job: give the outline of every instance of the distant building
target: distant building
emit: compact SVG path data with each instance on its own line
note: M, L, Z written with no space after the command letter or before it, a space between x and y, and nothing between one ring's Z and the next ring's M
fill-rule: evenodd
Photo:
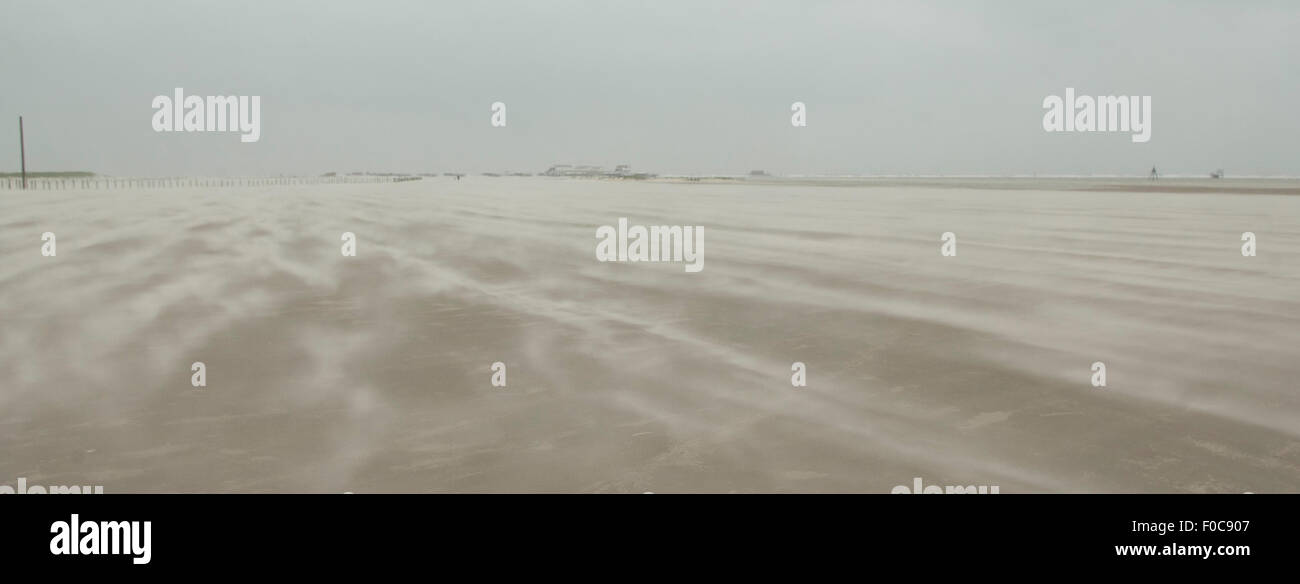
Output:
M593 165L553 165L541 174L545 176L603 178L636 179L641 180L657 176L649 173L633 173L629 164L620 164L612 171L608 171L599 166Z
M543 174L547 176L600 176L608 174L600 166L590 165L553 165Z

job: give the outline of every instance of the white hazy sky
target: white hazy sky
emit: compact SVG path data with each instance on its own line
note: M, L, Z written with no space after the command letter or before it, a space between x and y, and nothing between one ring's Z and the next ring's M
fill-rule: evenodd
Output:
M0 170L18 170L17 116L26 119L29 170L85 170L118 175L261 175L348 172L542 171L552 163L631 164L637 170L665 173L742 173L759 168L782 174L1140 174L1157 164L1166 173L1202 174L1221 166L1231 175L1300 175L1300 1L1051 1L989 2L675 1L612 2L360 1L67 2L0 0L0 137ZM1152 95L1152 141L1134 144L1126 134L1046 134L1042 129L1042 99L1069 86L1089 95ZM234 134L154 133L150 100L177 87L202 95L261 95L262 140L246 145ZM790 103L808 105L808 128L790 127ZM490 103L507 103L508 127L490 127Z

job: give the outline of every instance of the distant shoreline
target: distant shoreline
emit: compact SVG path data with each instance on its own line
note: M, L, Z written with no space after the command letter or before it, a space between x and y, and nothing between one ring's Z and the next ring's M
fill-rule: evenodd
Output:
M652 177L631 179L638 182L668 184L759 185L772 186L874 188L886 187L991 190L1030 190L1053 191L1262 195L1300 195L1300 177L1257 177L1241 176L1224 178L1168 176L1155 180L1134 176L936 176L881 176L679 175L659 175ZM210 185L175 185L161 184L157 186L235 186L226 183L245 181L284 181L306 187L311 180L349 182L342 177L323 178L313 175L284 175L268 177L204 177L195 176L135 177L103 175L84 171L27 172L27 180L54 179L85 179L115 181L145 180L163 183L193 180L210 180ZM465 174L471 180L508 180L513 179L593 181L630 180L620 176L572 176ZM392 173L360 173L346 177L352 179L382 177L396 182L419 179L434 181L451 178L451 173L445 176ZM0 173L0 178L11 181L20 177L21 173Z
M56 171L52 172L26 172L27 178L87 178L96 176L96 173L85 171ZM23 176L23 172L0 172L0 178L19 178Z
M748 177L713 177L705 178L683 177L661 177L648 182L695 184L758 184L778 186L885 187L922 187L968 189L1166 193L1300 195L1300 178L1259 178L1247 177L1218 179L1173 177L1154 180L1135 177L844 177Z

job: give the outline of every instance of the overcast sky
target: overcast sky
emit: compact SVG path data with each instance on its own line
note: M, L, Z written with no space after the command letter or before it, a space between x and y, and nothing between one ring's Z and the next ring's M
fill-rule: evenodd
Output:
M783 174L1140 174L1157 164L1166 173L1202 174L1221 167L1231 175L1300 175L1300 1L935 2L691 1L596 2L378 1L65 2L0 0L0 109L7 146L0 149L0 170L18 170L17 116L26 120L29 170L86 170L115 175L263 175L350 172L544 171L552 163L631 165L638 170L663 173L743 173L755 168ZM1048 134L1042 130L1043 99L1070 86L1085 95L1152 95L1153 122L1151 142L1135 145L1126 134ZM261 95L262 129L259 143L241 143L236 134L154 133L152 97L171 94L176 86L196 95ZM790 104L807 103L808 127L792 128ZM506 103L508 127L492 128L490 105Z

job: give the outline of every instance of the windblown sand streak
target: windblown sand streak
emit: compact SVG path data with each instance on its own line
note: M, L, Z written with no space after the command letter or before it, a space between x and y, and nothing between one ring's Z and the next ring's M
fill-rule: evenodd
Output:
M1031 491L1296 491L1300 481L1300 298L1300 197L1262 194L1140 192L1146 185L1060 181L793 181L753 184L585 181L470 177L395 184L90 192L5 192L0 204L0 475L53 484L103 484L107 492L147 491L847 491L884 492L919 475L936 484L994 484L1004 493ZM688 275L676 264L606 264L594 258L595 228L623 217L644 224L706 225L707 269ZM1106 361L1110 387L1095 390L1088 383L1091 362ZM950 230L960 237L958 257L939 257L939 235ZM792 361L808 363L809 387L790 388ZM489 364L508 363L509 387L491 388ZM189 387L189 364L207 363L208 388ZM1260 235L1258 258L1239 255L1242 231ZM339 233L357 233L358 257L339 256ZM40 257L40 234L57 233L58 257Z

